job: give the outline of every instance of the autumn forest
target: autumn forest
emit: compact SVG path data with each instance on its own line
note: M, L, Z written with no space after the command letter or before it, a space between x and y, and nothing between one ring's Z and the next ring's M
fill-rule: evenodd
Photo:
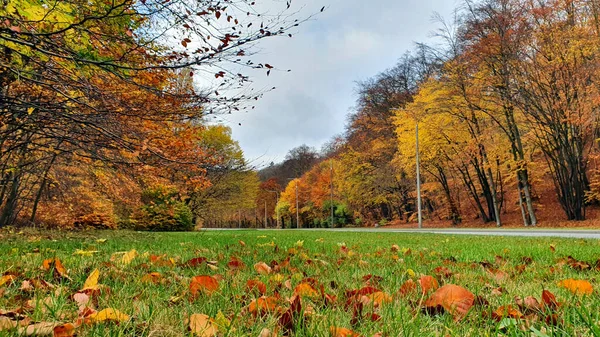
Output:
M0 226L21 225L68 228L117 228L162 231L212 227L307 228L415 224L417 214L416 167L416 128L418 124L419 159L423 217L427 223L457 226L548 225L550 221L593 220L600 201L599 133L600 81L600 2L595 0L506 0L462 1L452 18L436 17L435 43L419 44L399 57L397 64L356 84L356 102L346 121L345 133L335 136L319 150L303 145L290 150L284 161L256 168L232 136L230 126L212 122L210 116L252 111L254 102L274 92L253 88L252 76L273 76L271 72L287 72L267 62L255 47L264 39L291 39L307 20L320 20L318 7L312 16L300 16L291 2L283 4L277 13L261 14L260 5L248 0L202 1L105 0L47 2L39 0L11 0L0 5Z

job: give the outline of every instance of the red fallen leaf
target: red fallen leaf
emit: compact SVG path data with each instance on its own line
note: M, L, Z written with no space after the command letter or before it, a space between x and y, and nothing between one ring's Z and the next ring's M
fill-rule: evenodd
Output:
M455 321L462 319L468 312L474 303L475 297L471 292L464 288L453 284L448 284L435 291L432 295L425 303L426 310L436 311L441 307L446 311L450 313L454 316Z
M557 313L553 313L546 316L544 322L549 325L556 326L562 324L562 318L561 320Z
M190 291L193 297L197 296L199 291L201 291L210 294L216 291L219 287L219 283L217 279L211 276L205 275L197 276L193 277L190 286Z
M235 257L231 257L231 258L227 265L231 270L236 270L245 268L246 264L245 266L244 262Z
M208 259L204 257L195 257L197 258L193 258L184 263L183 265L189 267L199 267L206 263L207 263Z
M589 295L593 293L593 287L588 281L584 280L567 279L559 282L558 284L559 286L567 289L573 293L579 295Z
M356 333L349 329L332 326L330 328L330 335L334 337L360 337L360 335Z
M504 318L510 318L519 319L523 317L523 314L518 310L511 305L507 305L505 306L500 306L496 311L492 312L492 318L496 320L496 321L500 321Z
M418 282L421 287L423 295L424 294L426 294L432 290L435 290L439 288L439 284L437 280L433 277L429 275L424 275L423 277L422 275Z
M411 293L416 292L417 286L415 282L411 279L408 280L402 284L399 291L402 296L405 296Z
M53 332L53 337L71 337L76 335L75 332L75 326L70 323L66 323L68 324L61 325L54 327Z
M543 290L542 295L542 301L547 307L552 309L556 309L559 305L554 294L547 290Z
M250 292L255 289L262 295L264 295L266 292L266 286L263 282L256 280L248 280L246 284L246 288L248 292Z
M352 290L346 291L345 295L346 295L347 298L356 296L360 296L369 295L380 291L379 289L369 286L367 286L357 290Z
M254 316L259 315L264 315L274 311L276 307L278 299L274 297L269 297L263 296L254 300L250 303L248 307L248 311Z
M302 307L301 300L300 296L294 295L290 301L290 306L288 310L280 317L278 322L283 329L288 332L293 331L296 325L294 320L301 315Z
M325 304L326 306L330 306L334 305L337 301L337 296L334 295L324 294Z

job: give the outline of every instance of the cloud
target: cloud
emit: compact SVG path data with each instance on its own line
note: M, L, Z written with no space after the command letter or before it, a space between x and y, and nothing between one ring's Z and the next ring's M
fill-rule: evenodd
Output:
M263 72L256 73L255 87L262 88L278 87L274 91L267 93L256 105L256 109L227 116L225 122L232 127L234 138L239 141L247 157L256 165L263 165L283 159L288 150L304 143L318 148L334 135L343 132L346 118L356 99L354 95L356 81L363 80L393 66L405 51L412 49L415 42L426 41L436 25L430 20L435 10L447 18L456 6L451 1L443 0L420 1L384 0L331 0L327 1L307 0L293 0L293 6L303 7L303 13L315 13L325 4L327 10L312 20L301 25L291 39L282 37L266 40L260 45L261 51L257 57L284 71L274 71L267 78Z

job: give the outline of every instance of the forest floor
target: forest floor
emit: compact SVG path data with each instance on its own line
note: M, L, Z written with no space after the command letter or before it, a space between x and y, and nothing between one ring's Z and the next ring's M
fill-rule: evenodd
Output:
M514 238L395 233L366 233L307 231L215 231L184 233L141 233L126 231L93 231L89 232L33 231L20 232L3 230L0 236L0 336L42 335L81 336L349 336L600 336L600 297L598 292L600 240L545 238Z

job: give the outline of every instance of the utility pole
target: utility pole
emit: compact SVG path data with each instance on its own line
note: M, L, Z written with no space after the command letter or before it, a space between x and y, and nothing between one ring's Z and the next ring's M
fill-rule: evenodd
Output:
M417 197L418 219L418 226L421 230L422 226L422 216L421 193L421 189L420 172L419 149L419 130L418 119L416 122L416 166L417 188Z
M264 217L265 221L264 228L266 229L268 227L267 224L267 201L265 198L264 203L265 206L264 211Z
M333 202L334 194L333 175L334 174L333 167L333 158L331 161L331 169L330 173L331 185L330 183L331 191L330 203L331 209L331 227L334 227L334 206Z
M275 190L267 190L270 192L275 193L276 199L275 205L276 215L277 217L276 222L277 228L280 228L280 224L279 209L277 206L278 204L278 200L279 192Z
M298 191L298 182L297 180L295 184L295 188L296 206L296 212L297 224L297 228L301 228L301 226L299 220L299 211L298 206L299 208Z
M238 228L242 229L241 228L241 210L238 210Z

